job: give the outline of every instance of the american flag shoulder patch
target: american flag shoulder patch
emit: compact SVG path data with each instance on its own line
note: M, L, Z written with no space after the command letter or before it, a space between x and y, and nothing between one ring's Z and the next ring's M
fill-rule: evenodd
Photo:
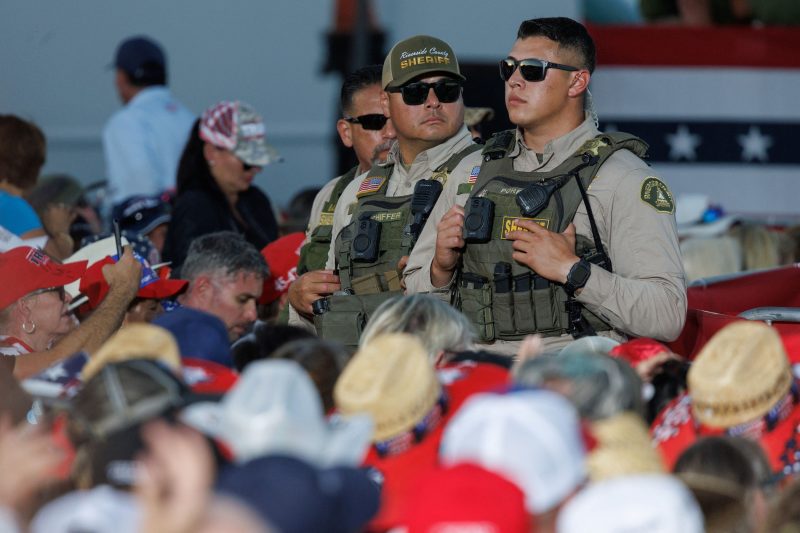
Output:
M480 172L480 166L474 166L471 171L468 179L467 183L471 184L475 184L478 176Z
M386 178L378 176L379 177L366 177L362 182L359 187L357 193L358 198L363 195L372 193L380 189L382 185Z

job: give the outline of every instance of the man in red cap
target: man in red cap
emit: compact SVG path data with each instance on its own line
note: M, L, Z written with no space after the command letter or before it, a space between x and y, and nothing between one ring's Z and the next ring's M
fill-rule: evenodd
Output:
M17 378L25 378L49 366L55 362L82 350L92 353L119 327L128 305L136 295L141 275L141 266L134 258L131 250L127 249L118 263L103 268L103 274L110 287L107 296L93 315L77 327L67 308L70 300L64 293L64 285L79 278L86 270L86 262L59 264L40 250L27 247L22 247L0 254L0 279L8 281L0 285L0 356L14 356L14 373Z

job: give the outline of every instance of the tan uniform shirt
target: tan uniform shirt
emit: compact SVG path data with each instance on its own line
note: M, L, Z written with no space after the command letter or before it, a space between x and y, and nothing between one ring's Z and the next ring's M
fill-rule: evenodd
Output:
M687 302L685 277L680 254L674 214L660 212L642 199L643 182L656 174L639 158L626 150L615 152L602 166L587 192L601 239L612 261L613 274L593 264L589 281L576 298L590 310L601 316L616 329L628 335L651 337L661 340L672 340L680 334L686 317ZM589 118L582 125L566 135L547 144L542 163L524 144L521 132L517 131L517 144L511 155L514 169L518 171L551 171L578 149L585 141L600 133ZM436 224L427 224L410 257L404 275L408 293L434 291L430 279L430 265L435 252ZM468 157L453 171L430 218L438 221L455 203L464 207L469 194L457 194L458 185L467 182L471 169L482 162L480 158ZM591 239L592 235L585 204L581 203L574 218L577 233ZM566 339L546 339L546 345L563 344Z
M400 159L398 143L395 143L388 156L388 162L399 162L393 166L387 187L387 196L391 197L408 195L413 194L416 183L423 179L429 179L435 170L450 158L454 154L468 147L473 143L471 134L464 125L460 130L452 137L440 145L422 152L418 155L407 170L399 163ZM364 178L368 176L369 171L358 176L345 188L335 209L332 235L334 244L336 238L343 228L351 222L350 206L358 200L356 194ZM326 269L336 269L335 248L333 244L330 249ZM440 219L430 216L425 227L431 226L435 228Z

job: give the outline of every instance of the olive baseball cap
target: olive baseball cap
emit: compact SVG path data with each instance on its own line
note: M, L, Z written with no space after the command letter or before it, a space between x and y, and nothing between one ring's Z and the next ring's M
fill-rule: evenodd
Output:
M393 46L385 60L382 75L382 85L384 89L401 86L420 75L438 73L448 75L463 81L466 79L460 72L456 55L452 48L445 42L432 36L422 35L417 35L399 42Z

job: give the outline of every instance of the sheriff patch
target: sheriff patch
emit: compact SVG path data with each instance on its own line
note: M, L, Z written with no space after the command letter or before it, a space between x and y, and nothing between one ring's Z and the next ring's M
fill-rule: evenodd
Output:
M379 190L385 181L385 177L366 177L361 183L357 192L357 197L360 197L364 195L373 193Z
M647 176L642 183L640 194L641 200L650 205L659 213L674 214L675 204L673 196L667 185L657 178L652 176Z
M509 240L508 235L510 232L517 231L530 231L516 224L516 220L526 220L535 222L547 230L549 226L549 220L547 219L534 218L516 217L504 217L503 220L501 234L501 239L505 240Z
M319 224L317 225L326 226L332 226L333 224L333 220L334 216L333 213L329 213L325 212L320 215Z
M376 213L370 216L370 220L371 219L378 222L388 222L400 220L402 216L402 211L396 211L392 212L386 212Z

